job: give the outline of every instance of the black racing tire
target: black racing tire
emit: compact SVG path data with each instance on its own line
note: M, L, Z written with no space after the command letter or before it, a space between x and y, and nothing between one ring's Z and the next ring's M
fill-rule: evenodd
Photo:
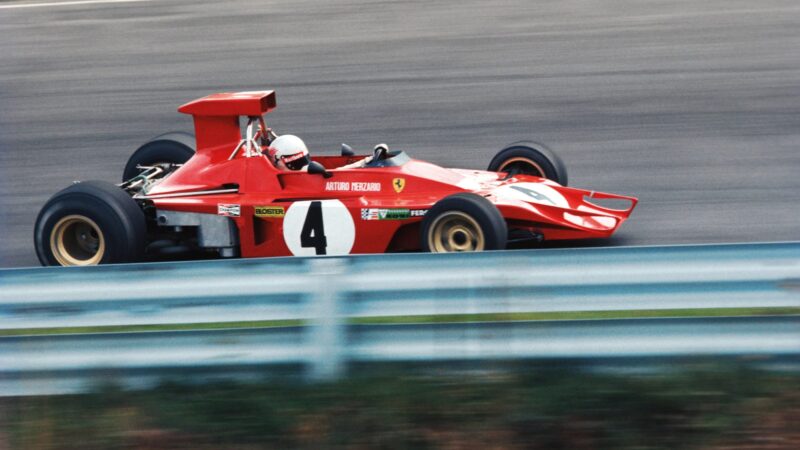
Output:
M563 186L567 186L568 178L566 166L557 154L544 145L529 141L520 141L509 145L496 154L488 166L489 171L510 173L511 175L524 174L536 176L552 180Z
M122 181L128 181L143 171L137 168L138 165L153 165L159 163L165 163L182 164L189 160L195 153L195 147L194 138L191 134L180 132L174 132L158 136L138 148L131 156L126 163L123 173Z
M459 193L448 196L434 204L432 208L426 213L422 223L421 234L422 251L437 253L442 252L497 250L505 249L508 235L507 225L502 215L495 205L484 197L471 193Z
M58 265L67 266L135 262L142 258L146 241L146 223L144 214L137 203L125 192L113 184L101 181L86 181L74 184L57 193L47 201L38 215L34 230L35 250L42 265L49 266Z

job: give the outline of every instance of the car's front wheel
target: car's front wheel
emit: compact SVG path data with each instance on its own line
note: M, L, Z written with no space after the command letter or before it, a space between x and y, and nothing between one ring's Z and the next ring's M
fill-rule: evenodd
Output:
M557 154L542 144L526 141L521 141L509 145L496 154L488 166L488 171L505 172L512 176L520 174L531 175L552 180L566 187L568 180L566 166Z
M146 227L144 214L134 200L118 187L102 181L88 181L75 184L57 193L44 205L37 218L34 234L35 247L38 258L43 265L80 266L113 263L133 262L141 258L145 245Z
M422 224L422 250L436 253L493 250L505 249L507 238L507 226L499 210L487 199L476 194L468 193L460 193L446 197L435 204L426 214Z

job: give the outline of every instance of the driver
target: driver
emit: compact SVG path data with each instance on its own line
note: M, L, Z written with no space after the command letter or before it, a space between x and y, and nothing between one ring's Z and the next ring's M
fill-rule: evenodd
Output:
M271 149L269 153L278 169L282 170L303 171L307 171L310 161L309 152L304 142L298 137L294 135L281 135L272 141L270 145Z

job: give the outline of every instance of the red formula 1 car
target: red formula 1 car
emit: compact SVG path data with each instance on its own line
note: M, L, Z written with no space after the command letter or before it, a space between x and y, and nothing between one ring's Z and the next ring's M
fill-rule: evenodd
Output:
M515 143L499 152L490 163L488 171L449 169L411 158L404 152L390 152L382 145L371 155L357 156L344 144L341 156L313 156L305 171L281 171L267 155L275 135L262 118L276 106L274 91L213 94L181 106L178 111L193 115L196 139L187 134L172 133L158 137L139 148L128 161L121 185L92 181L76 183L53 196L42 208L35 226L35 248L43 265L86 265L135 261L149 255L187 250L213 251L224 257L254 257L296 255L335 255L408 251L452 252L504 249L510 239L535 241L608 237L629 217L637 198L566 187L567 177L563 163L550 150L535 144ZM626 201L624 209L613 209L596 204L606 199ZM356 168L344 168L360 161L370 161Z

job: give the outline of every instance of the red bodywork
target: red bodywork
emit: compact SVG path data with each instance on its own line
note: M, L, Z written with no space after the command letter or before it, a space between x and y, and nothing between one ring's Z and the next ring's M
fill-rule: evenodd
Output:
M242 150L230 160L231 153L243 141L238 118L260 116L276 107L274 91L244 93L215 94L181 106L178 111L193 115L197 142L196 154L186 164L151 188L144 197L159 210L228 215L235 223L238 229L241 256L248 257L320 254L314 249L291 244L304 232L305 218L291 211L296 208L303 215L309 214L308 201L322 201L328 250L325 254L374 253L420 249L420 225L425 211L442 198L458 192L472 192L486 197L496 205L511 229L529 230L549 240L608 237L626 220L637 202L635 198L565 187L546 179L524 175L505 179L506 173L443 168L427 162L411 159L399 166L349 169L336 169L366 156L312 156L313 160L322 164L333 176L326 178L319 174L280 171L260 152L248 158ZM630 205L623 210L610 209L589 202L590 198L628 200ZM238 192L192 195L193 191L229 190L238 187ZM342 217L343 204L351 218ZM179 192L186 196L170 197Z

